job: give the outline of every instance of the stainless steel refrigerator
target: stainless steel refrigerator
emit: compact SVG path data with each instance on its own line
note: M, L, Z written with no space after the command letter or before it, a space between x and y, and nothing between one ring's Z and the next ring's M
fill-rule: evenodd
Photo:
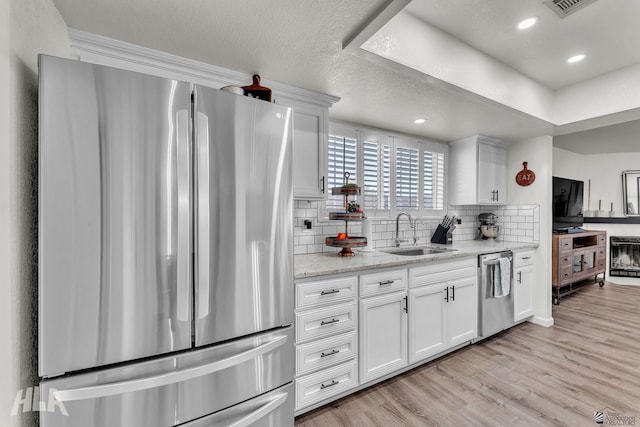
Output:
M39 332L40 420L42 426L208 426L225 425L292 426L294 398L292 188L291 163L292 111L286 107L197 85L57 57L39 56Z

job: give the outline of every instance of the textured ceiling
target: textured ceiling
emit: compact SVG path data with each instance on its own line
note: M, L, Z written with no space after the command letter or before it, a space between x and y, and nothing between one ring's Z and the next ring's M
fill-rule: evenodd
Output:
M407 6L406 11L533 79L552 89L558 89L632 65L640 63L640 50L637 45L640 40L640 1L616 0L598 0L562 19L539 0L437 0L433 1L414 1ZM536 26L524 31L517 30L515 24L533 15L539 19ZM587 53L587 57L582 64L567 64L566 60L571 56L582 52Z
M443 141L453 140L479 133L509 140L516 140L554 132L553 125L473 93L385 61L376 61L343 48L343 44L394 0L229 0L225 1L193 0L186 2L171 0L53 0L68 26L74 28L249 74L259 72L264 78L336 96L342 99L330 109L330 118L355 122ZM517 6L542 8L540 0L414 0L408 9L425 20L438 21L435 25L487 54L496 56L520 50L520 55L511 66L540 81L562 72L544 62L552 60L543 48L557 42L557 37L547 37L534 53L522 52L520 46L508 46L512 23L507 21L518 14ZM620 52L616 46L606 45L601 51L612 50L618 60L636 61L635 56ZM592 31L593 20L571 27L571 31ZM629 0L598 0L593 7L613 2L640 3ZM429 118L425 125L415 126L412 119L423 116ZM612 26L598 25L596 34L605 34ZM594 58L594 62L616 67L612 61ZM561 21L566 22L588 11L591 6ZM590 68L596 74L607 70ZM581 80L589 76L585 74L575 77ZM546 14L559 21L548 9ZM603 39L603 44L612 43Z

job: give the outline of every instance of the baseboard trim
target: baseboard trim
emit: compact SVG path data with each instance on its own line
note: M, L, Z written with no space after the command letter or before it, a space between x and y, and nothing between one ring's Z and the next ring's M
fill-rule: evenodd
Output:
M546 327L550 327L554 325L554 321L553 317L545 318L537 316L534 316L533 318L529 320L530 322L535 324L538 325Z

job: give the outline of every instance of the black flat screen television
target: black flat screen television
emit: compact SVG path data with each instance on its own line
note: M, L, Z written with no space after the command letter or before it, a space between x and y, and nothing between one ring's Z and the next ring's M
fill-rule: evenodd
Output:
M583 224L583 202L584 182L579 180L570 179L558 177L553 177L553 201L552 205L553 219L553 230L559 232L581 231L580 228Z

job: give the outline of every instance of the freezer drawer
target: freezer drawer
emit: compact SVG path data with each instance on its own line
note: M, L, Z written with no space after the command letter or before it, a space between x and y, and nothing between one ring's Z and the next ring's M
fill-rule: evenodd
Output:
M105 370L42 381L40 385L41 401L48 402L51 388L57 390L54 394L58 406L53 405L53 412L40 412L41 427L91 426L96 427L151 427L174 426L199 419L292 382L294 374L294 344L293 327L287 327L273 332L251 336L220 345L145 362Z
M230 426L239 427L247 426L258 427L292 427L294 424L294 406L295 402L294 387L293 382L278 389L216 413L185 424L180 425L180 427L226 427Z

